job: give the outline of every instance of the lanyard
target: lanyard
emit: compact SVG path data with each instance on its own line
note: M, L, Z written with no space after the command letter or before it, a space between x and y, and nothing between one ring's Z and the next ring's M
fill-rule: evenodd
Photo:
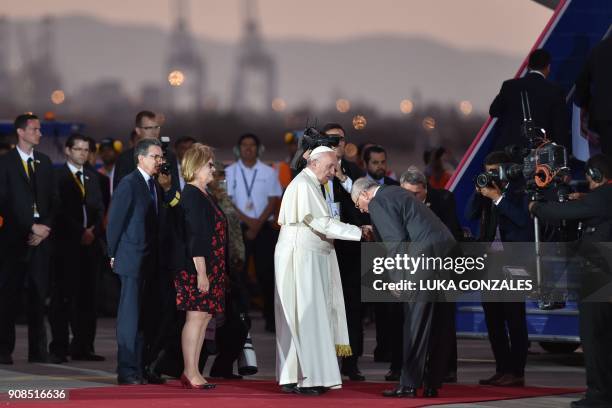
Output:
M251 197L253 188L257 172L257 169L255 169L249 186L247 183L246 177L243 169L240 165L240 169L243 181L247 195L247 197L250 201Z

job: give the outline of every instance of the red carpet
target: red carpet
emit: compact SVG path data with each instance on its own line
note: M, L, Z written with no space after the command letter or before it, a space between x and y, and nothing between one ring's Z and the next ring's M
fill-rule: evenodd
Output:
M446 385L441 389L439 398L394 399L381 397L380 393L391 385L382 383L366 383L346 382L341 390L331 390L322 396L312 397L281 393L277 385L271 381L243 380L245 381L217 381L218 387L213 390L183 390L177 381L172 381L165 385L127 386L113 386L70 390L70 400L52 405L115 408L168 407L245 408L248 403L248 408L279 407L301 408L306 407L326 408L336 407L340 404L353 408L396 407L408 408L439 404L463 403L532 397L581 392L581 389L528 387L522 388L503 388L472 385ZM33 406L33 404L19 402L19 406ZM49 402L40 402L37 406L49 406Z

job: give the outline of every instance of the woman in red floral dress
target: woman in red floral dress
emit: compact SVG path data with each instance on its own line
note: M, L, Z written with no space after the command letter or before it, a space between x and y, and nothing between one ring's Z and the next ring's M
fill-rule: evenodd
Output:
M215 314L223 312L226 274L226 264L227 221L224 214L207 191L207 184L213 180L214 172L214 157L211 148L197 142L185 154L181 164L182 171L186 184L181 195L180 205L184 214L184 226L187 256L186 269L177 274L175 281L177 296L177 309L186 311L186 320L182 333L182 347L184 362L184 371L181 377L181 382L185 388L211 389L216 385L207 382L198 370L198 363L204 340L206 328L210 320Z

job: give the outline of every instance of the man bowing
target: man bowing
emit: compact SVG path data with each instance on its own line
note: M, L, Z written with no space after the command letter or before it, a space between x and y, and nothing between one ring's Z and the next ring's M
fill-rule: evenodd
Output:
M339 388L342 382L336 356L351 356L340 275L333 243L334 239L360 241L363 231L357 226L343 223L332 217L321 190L321 185L334 177L337 158L333 149L322 146L313 150L307 160L307 167L294 178L285 191L278 219L281 229L275 252L275 306L277 361L276 376L283 391L317 396L329 388Z

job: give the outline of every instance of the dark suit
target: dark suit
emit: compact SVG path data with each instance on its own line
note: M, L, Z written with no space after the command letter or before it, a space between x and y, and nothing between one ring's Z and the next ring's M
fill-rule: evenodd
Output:
M525 302L482 302L489 338L496 362L496 373L507 374L513 374L520 377L524 376L524 371L528 349L528 334L526 316ZM510 184L505 192L504 197L496 207L491 200L475 192L470 198L466 207L466 218L472 220L481 218L479 240L483 242L494 242L498 227L501 242L531 242L534 238L534 231L533 222L529 214L527 194L520 189L516 189Z
M579 303L580 323L579 328L584 354L588 390L586 394L587 399L602 403L601 407L612 405L612 325L612 303L591 301L586 300ZM582 199L563 203L550 202L546 203L538 203L531 209L534 214L546 221L567 220L582 220L584 225L584 232L580 245L582 254L590 252L588 244L602 242L607 243L612 242L612 219L609 206L612 201L612 184L607 184L592 191ZM603 258L607 260L604 268L582 268L579 272L583 277L582 292L587 295L610 284L611 279L609 270L610 266L609 254L604 254Z
M374 310L376 326L376 347L374 351L374 359L377 360L387 361L391 360L391 370L400 370L402 365L401 352L402 345L401 332L401 327L397 325L397 321L402 321L402 313L403 308L401 304L385 303L374 303ZM383 180L383 185L388 185L399 186L398 181L384 175ZM372 224L368 215L364 220L362 224L367 225Z
M569 118L565 103L565 96L562 88L535 72L531 72L520 78L507 80L503 84L499 93L491 104L489 112L491 117L499 117L498 128L498 136L496 146L498 150L512 144L527 148L527 139L521 134L521 128L523 121L523 114L521 102L521 92L526 91L528 95L531 114L535 126L544 128L549 139L571 150L571 140L569 134Z
M612 156L612 77L609 72L612 72L612 36L609 36L593 48L588 57L582 72L576 80L575 97L575 102L579 106L587 109L589 116L589 124L590 128L599 134L602 152Z
M119 275L121 282L121 292L117 317L118 373L119 379L142 378L142 371L151 356L144 354L156 336L155 321L159 316L159 299L148 299L158 293L154 288L159 278L159 242L164 210L162 203L161 187L156 183L157 207L153 200L148 185L140 171L136 169L122 179L114 192L109 214L107 229L108 255L114 259L114 272Z
M92 353L96 329L96 285L99 262L98 240L87 246L80 245L84 229L84 209L87 217L87 228L94 227L93 233L99 237L103 232L102 226L104 210L97 174L86 168L82 169L84 181L84 193L67 164L55 170L56 187L59 199L59 206L53 229L52 240L54 251L54 270L52 276L52 296L49 317L53 339L49 346L50 351L59 356L66 356L69 352L74 356ZM69 324L72 330L73 336L69 351Z
M456 204L454 194L447 190L435 189L428 185L425 204L446 226L457 241L463 240L463 231L459 222L456 211ZM393 348L392 355L391 370L400 370L402 365L403 356L402 349L402 330L395 325L393 328ZM452 326L448 331L451 353L450 351L448 373L454 375L457 370L457 350L454 307L454 302L452 309L453 318L448 321ZM394 310L396 316L403 321L403 312L401 305Z
M26 245L33 223L43 224L51 227L57 206L57 197L54 190L53 169L50 159L42 153L34 152L34 177L29 179L17 150L14 149L0 158L0 213L5 221L0 229L0 354L12 354L15 344L15 308L19 303L22 288L26 288L28 297L28 338L30 359L44 359L46 355L46 331L44 325L44 301L47 294L49 277L49 238L42 241L40 245L33 247ZM36 221L32 212L35 203L40 217Z
M420 292L409 302L404 302L403 362L400 386L418 388L424 383L427 388L439 388L443 378L446 374L448 357L450 351L449 330L451 330L452 308L446 303L431 303L429 297ZM410 242L407 255L411 257L426 256L442 257L449 256L456 242L449 231L436 215L410 193L398 186L381 186L369 204L369 214L382 240L387 243ZM390 248L387 257L393 257L399 253ZM400 276L395 274L392 279L397 280Z
M358 359L363 353L363 339L362 308L360 290L360 242L335 240L334 245L338 261L342 284L349 337L349 341L352 351L352 356L342 358L342 373L351 373L358 369L357 364ZM369 224L369 217L365 216L358 211L352 201L349 193L343 188L339 179L335 177L332 182L334 201L340 204L340 218L342 222L360 226ZM341 164L343 171L353 182L364 174L354 163L343 160Z

